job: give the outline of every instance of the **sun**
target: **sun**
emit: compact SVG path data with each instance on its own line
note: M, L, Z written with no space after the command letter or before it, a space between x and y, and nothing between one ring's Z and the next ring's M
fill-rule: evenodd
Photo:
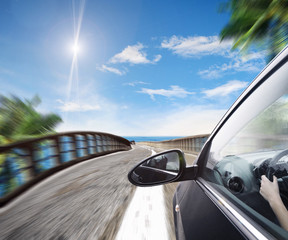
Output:
M78 55L80 51L80 47L78 43L74 43L74 45L72 47L72 52L75 54L73 55Z

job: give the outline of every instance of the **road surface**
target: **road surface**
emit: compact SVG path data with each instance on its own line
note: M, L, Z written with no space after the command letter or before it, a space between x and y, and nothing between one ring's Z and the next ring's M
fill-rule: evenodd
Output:
M155 239L160 240L169 240L166 219L166 213L163 190L163 186L155 186L153 187L138 187L126 211L122 222L119 230L116 237L116 240L138 239L141 240L151 240ZM157 154L153 149L151 154Z
M131 150L126 152L120 152L97 158L75 165L56 174L45 180L26 192L16 200L0 210L0 224L1 234L0 239L15 240L13 239L30 240L37 239L46 240L55 239L62 240L75 239L79 240L98 239L114 239L118 230L125 210L133 195L135 188L127 181L127 173L134 165L142 159L151 155L151 151L137 146Z

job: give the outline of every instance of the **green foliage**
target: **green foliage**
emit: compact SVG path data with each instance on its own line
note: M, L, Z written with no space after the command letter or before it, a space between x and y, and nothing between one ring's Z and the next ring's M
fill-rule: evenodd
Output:
M240 48L242 50L246 51L253 43L259 45L263 48L268 51L268 62L279 53L288 43L288 0L231 0L223 6L221 10L230 11L231 15L229 23L223 28L220 34L221 40L230 38L234 39L234 44L232 49Z
M20 98L14 96L10 97L10 98L0 95L0 144L4 144L8 142L25 139L32 137L44 135L54 132L54 128L62 121L61 117L56 114L52 113L48 114L43 114L36 111L35 108L41 103L41 99L36 95L30 100L25 99L23 102Z

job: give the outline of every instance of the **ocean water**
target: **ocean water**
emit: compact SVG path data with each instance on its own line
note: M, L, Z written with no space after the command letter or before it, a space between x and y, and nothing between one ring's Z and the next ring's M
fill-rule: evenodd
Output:
M125 138L130 141L140 142L145 141L162 141L174 139L181 138L184 136L123 136L123 138Z

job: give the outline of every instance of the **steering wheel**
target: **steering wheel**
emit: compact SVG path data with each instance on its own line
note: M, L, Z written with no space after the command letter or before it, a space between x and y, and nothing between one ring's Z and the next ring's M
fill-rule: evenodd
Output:
M259 182L258 183L260 187L260 184L261 176L264 175L271 181L273 181L273 175L275 175L278 179L278 184L280 192L281 197L286 207L288 208L288 171L287 173L288 167L288 163L278 163L281 158L287 155L288 155L288 149L285 149L277 154L272 158L267 159L263 162L261 163L259 167L255 168L253 171L256 178Z
M278 163L281 158L287 155L288 155L288 149L286 149L277 154L272 158L267 159L263 162L261 163L259 167L256 167L253 171L256 178L260 180L262 175L266 175L267 178L271 181L273 181L273 175L274 175L278 178L279 188L288 192L288 171L287 173L288 167L288 163Z
M266 175L267 178L271 181L273 181L273 176L274 174L277 178L281 178L284 176L288 176L288 171L287 173L288 167L288 163L286 163L278 164L279 160L283 157L287 155L288 155L288 149L286 149L277 154L272 158L267 159L263 162L261 163L259 167L254 168L253 172L254 172L255 177L260 180L262 175Z
M288 175L287 173L286 164L288 167L287 163L283 164L281 164L277 165L278 161L283 157L287 155L288 155L288 149L286 149L282 151L274 156L269 162L268 167L266 170L266 174L265 174L267 178L271 181L273 181L273 175L274 175L278 178L283 178L281 177L286 176Z
M261 176L264 175L271 181L273 181L273 175L277 176L279 189L280 191L280 195L285 206L288 208L288 171L287 173L288 167L288 163L278 163L281 158L287 155L288 155L288 149L285 149L277 154L272 158L267 159L263 162L261 163L259 167L255 168L253 171L255 176L259 181L259 187L260 185Z

